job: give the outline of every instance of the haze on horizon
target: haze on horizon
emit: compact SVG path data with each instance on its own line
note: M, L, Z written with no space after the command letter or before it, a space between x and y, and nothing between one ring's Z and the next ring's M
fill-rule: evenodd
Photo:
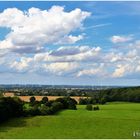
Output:
M0 2L0 84L36 84L59 85L140 85L140 17L140 2L64 2L44 2L8 2Z

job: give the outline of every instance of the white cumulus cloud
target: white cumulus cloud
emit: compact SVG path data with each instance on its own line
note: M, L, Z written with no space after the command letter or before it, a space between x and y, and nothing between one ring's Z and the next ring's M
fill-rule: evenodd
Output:
M65 43L71 44L83 39L83 35L74 36L70 33L77 29L82 27L82 23L86 18L90 16L90 13L77 8L69 12L64 12L64 7L58 6L53 6L48 10L43 10L36 8L31 8L27 10L29 11L22 11L16 8L9 8L0 13L0 27L4 27L12 29L11 30L5 38L5 39L0 42L0 49L8 49L14 52L23 53L34 53L42 51L44 49L45 45L51 44L58 44L56 43L67 44Z
M77 64L79 63L73 62L55 62L57 63L45 64L43 65L45 69L45 71L48 71L55 74L56 75L61 75L65 73L65 72L69 72L76 69L79 65Z

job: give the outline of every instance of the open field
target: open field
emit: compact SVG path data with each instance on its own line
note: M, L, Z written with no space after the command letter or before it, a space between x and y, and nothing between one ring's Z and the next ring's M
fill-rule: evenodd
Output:
M111 104L104 105L100 105L101 110L97 111L89 111L85 110L85 106L80 105L78 106L78 110L68 110L60 112L58 115L50 116L41 116L26 118L20 118L11 120L5 123L1 124L0 129L0 138L136 138L132 136L134 131L139 131L140 129L140 104L134 103L109 103Z

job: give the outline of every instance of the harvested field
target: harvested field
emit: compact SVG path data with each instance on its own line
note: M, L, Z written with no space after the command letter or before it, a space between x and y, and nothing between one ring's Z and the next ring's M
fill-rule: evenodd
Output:
M31 96L17 96L22 100L28 102L29 102L30 97L33 97ZM64 96L47 96L49 100L54 100L58 98L62 97ZM77 102L79 102L79 98L82 98L79 96L73 96L70 98L74 98ZM40 101L44 96L33 96L37 99L36 100ZM85 98L87 97L82 97Z
M17 96L22 100L28 102L29 102L30 97L33 97L31 96ZM6 97L14 97L15 96L14 93L10 92L5 93L3 94L5 98ZM61 97L65 97L63 96L47 96L49 100L54 100ZM71 98L73 98L78 102L79 102L79 98L81 98L80 96L71 96ZM39 101L45 96L33 96L35 97L37 101ZM87 97L82 97L82 98L86 98Z

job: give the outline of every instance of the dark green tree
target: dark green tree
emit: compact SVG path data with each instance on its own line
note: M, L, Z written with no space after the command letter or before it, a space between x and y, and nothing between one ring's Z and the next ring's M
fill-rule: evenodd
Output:
M41 102L42 104L46 104L48 101L48 97L46 96L42 98Z
M30 105L33 106L36 100L37 99L33 96L31 97L30 97L29 101L30 99Z

